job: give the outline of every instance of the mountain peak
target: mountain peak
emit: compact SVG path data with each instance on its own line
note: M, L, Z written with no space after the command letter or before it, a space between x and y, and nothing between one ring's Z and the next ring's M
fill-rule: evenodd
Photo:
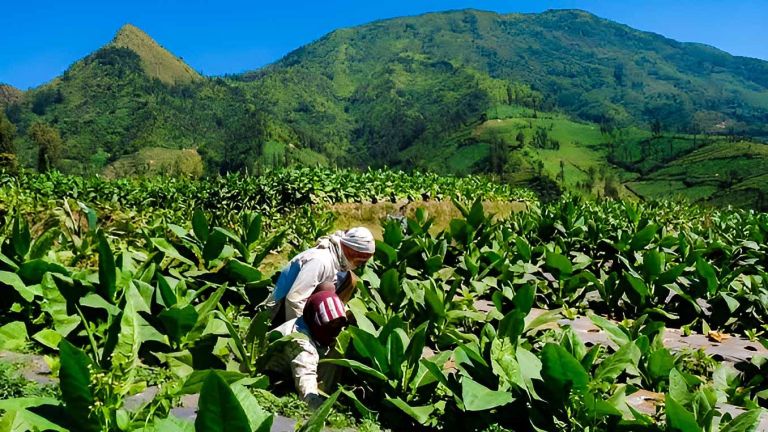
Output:
M200 75L182 60L176 57L160 45L146 33L132 24L125 24L118 31L109 46L128 48L141 57L142 66L146 74L169 84L190 82L200 79Z

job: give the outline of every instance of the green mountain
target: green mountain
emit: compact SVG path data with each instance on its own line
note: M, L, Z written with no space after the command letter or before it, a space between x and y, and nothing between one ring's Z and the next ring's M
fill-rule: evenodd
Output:
M34 165L36 150L25 134L31 124L41 121L55 126L60 132L64 141L63 159L58 164L59 168L67 172L95 173L124 158L135 159L141 149L195 150L204 155L212 170L223 169L238 169L248 166L261 151L260 115L246 94L224 80L203 78L135 27L126 25L118 32L113 41L70 66L63 75L46 84L25 93L22 100L6 108L7 115L18 127L20 139L20 162L30 166ZM126 166L137 166L132 160Z
M768 173L768 164L757 165L752 172L735 176L743 159L763 160L763 145L752 141L768 138L768 62L733 56L706 45L682 43L573 10L550 11L539 14L499 14L472 9L385 20L333 32L260 70L222 78L204 78L133 25L123 26L112 42L71 66L61 77L28 92L5 110L19 130L22 163L33 164L35 151L24 132L36 120L55 125L65 142L63 170L129 174L162 159L164 167L183 154L188 167L192 150L201 156L207 173L257 169L265 165L299 163L416 168L447 172L492 172L507 180L526 183L548 176L568 188L652 197L675 191L696 199L728 201L728 190L745 190L738 202L758 202L763 191L758 180ZM715 160L717 177L679 178L680 167ZM722 149L735 148L739 149L726 156Z
M268 95L268 107L278 116L288 115L291 122L303 129L316 130L327 141L340 140L328 146L335 148L351 143L354 149L370 146L370 162L381 161L378 137L397 149L433 140L435 129L446 130L441 122L450 116L455 129L493 103L524 104L542 111L560 110L579 119L621 127L648 126L656 120L665 131L683 132L732 130L753 136L768 136L768 62L733 56L705 45L680 43L655 34L643 32L579 11L561 10L535 14L509 14L464 10L379 21L355 28L338 30L291 53L271 67L241 76L242 80L253 80L257 92ZM455 115L427 109L435 103L450 102L453 97L471 105ZM419 86L454 79L456 74L465 75L466 81L425 93L418 91ZM401 136L383 136L371 128L394 123L405 127ZM383 117L371 119L370 104L398 106L398 113L380 113ZM534 90L533 94L515 89L522 83ZM329 121L334 123L337 134L327 135ZM396 153L387 163L401 162ZM441 109L451 109L453 105L443 104Z

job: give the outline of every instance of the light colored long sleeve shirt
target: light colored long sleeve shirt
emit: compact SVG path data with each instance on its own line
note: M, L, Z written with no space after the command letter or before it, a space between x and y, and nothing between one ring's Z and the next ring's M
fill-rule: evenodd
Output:
M285 320L291 320L302 316L305 303L318 285L325 282L334 282L338 271L338 260L329 249L312 248L305 251L293 258L282 270L274 291L270 295L266 302L271 308L285 300Z

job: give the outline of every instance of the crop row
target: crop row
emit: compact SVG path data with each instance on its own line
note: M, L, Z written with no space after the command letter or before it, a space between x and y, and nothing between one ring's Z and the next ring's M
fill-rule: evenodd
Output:
M358 202L441 200L456 197L460 199L515 200L535 202L536 198L530 191L500 184L479 176L456 177L416 172L412 173L384 170L361 171L320 168L302 168L269 171L259 176L231 175L194 180L179 178L146 178L107 180L97 177L84 178L52 172L44 174L23 173L17 177L0 174L0 211L18 208L33 210L48 202L69 198L91 205L116 205L128 210L162 209L189 217L194 209L201 209L207 212L225 213L249 210L269 214L278 213L304 205L323 203Z
M322 361L347 370L334 397L364 417L377 417L386 427L464 430L603 430L750 431L768 402L768 366L763 358L734 366L720 365L700 353L672 353L662 344L665 324L737 332L759 339L768 315L767 215L753 212L691 208L673 203L647 204L567 200L498 220L484 213L482 205L456 203L463 216L452 221L449 228L435 233L429 215L419 210L413 218L383 220L383 240L378 242L375 261L361 273L358 295L348 304L356 322L339 336L337 347L341 354ZM190 223L132 226L136 233L103 226L87 207L66 223L31 231L22 217L8 217L0 232L0 323L6 349L20 349L32 341L57 356L62 400L28 400L0 405L12 421L47 422L72 430L152 430L184 424L168 414L183 394L202 392L200 430L217 421L216 412L234 412L247 431L267 420L255 417L250 392L271 387L263 372L264 361L292 338L271 339L265 313L257 308L273 281L258 270L263 258L292 235L310 243L320 232L273 228L259 213L241 212L232 225L219 226L202 211L194 211ZM560 310L565 316L590 309L593 322L608 333L617 348L586 346L572 329L548 326L558 315L528 316L534 306ZM145 369L162 370L159 395L135 411L125 410L124 399L147 385ZM626 404L626 399L640 389L665 393L665 404L655 417L642 414ZM717 405L727 402L749 410L734 420L718 411ZM486 313L474 308L478 299L490 300L496 308ZM319 216L309 207L296 225L308 224Z

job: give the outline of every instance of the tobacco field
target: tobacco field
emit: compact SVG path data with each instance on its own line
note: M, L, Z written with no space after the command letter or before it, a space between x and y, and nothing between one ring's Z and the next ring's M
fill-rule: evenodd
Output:
M270 172L258 177L234 176L195 181L175 179L102 180L57 174L0 176L0 351L29 352L44 356L58 385L41 393L18 391L0 399L0 431L269 431L278 405L290 398L290 384L273 382L263 369L270 354L292 341L269 333L267 313L257 307L268 295L276 276L263 270L266 259L299 253L331 230L334 217L326 205L343 202L452 200L462 216L439 228L427 211L384 219L374 259L359 272L358 292L348 305L355 320L337 339L338 355L320 361L338 367L338 388L315 413L300 409L298 428L315 431L334 426L334 418L348 418L339 428L380 430L567 431L753 431L768 407L768 358L759 354L737 364L716 359L701 350L675 350L664 345L667 327L716 338L743 338L768 349L768 214L745 210L704 208L676 202L595 201L567 195L554 203L540 204L530 191L509 188L480 177L454 177L374 171L303 169ZM608 345L586 343L564 320L585 316L611 339ZM498 219L484 210L482 201L525 201L527 209ZM640 391L663 395L652 411L639 410L627 401ZM196 418L190 421L173 414L186 395L199 395ZM137 406L125 402L152 386L157 391ZM740 409L736 416L720 408L726 404Z

